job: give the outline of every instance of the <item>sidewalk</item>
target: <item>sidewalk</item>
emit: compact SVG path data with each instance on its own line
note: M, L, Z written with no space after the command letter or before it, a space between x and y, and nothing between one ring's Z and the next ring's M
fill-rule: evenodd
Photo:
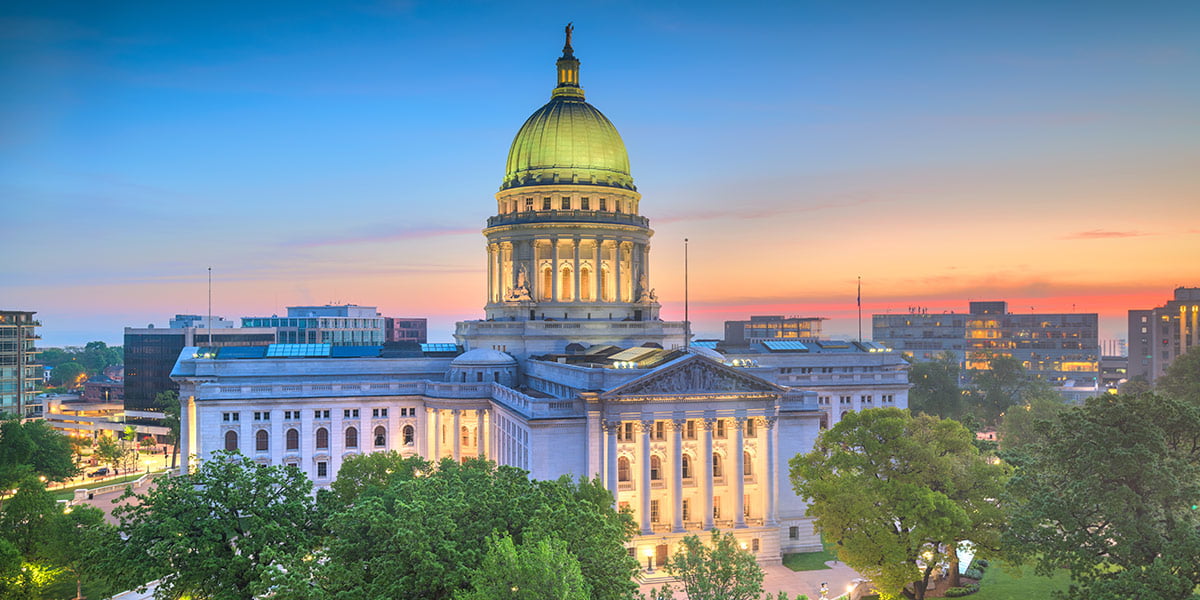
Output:
M861 578L860 574L839 561L831 561L826 563L831 569L827 570L805 571L798 572L781 565L764 566L764 579L763 588L766 593L774 594L780 591L787 592L789 600L801 594L807 595L812 600L818 600L820 596L820 588L822 581L828 585L828 598L833 599L846 594L853 580ZM680 583L672 584L677 590L674 596L675 600L685 600L688 596L682 591ZM640 585L640 591L645 595L652 589L661 588L662 584Z

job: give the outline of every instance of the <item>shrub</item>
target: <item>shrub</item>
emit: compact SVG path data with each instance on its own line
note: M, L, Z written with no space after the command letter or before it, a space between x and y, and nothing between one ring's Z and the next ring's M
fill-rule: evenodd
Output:
M976 568L969 568L962 574L966 577L972 579L979 580L983 578L983 570Z
M987 559L978 559L974 561L974 566L978 567L981 570L985 569L991 565Z
M945 594L946 597L960 597L969 595L978 592L980 588L979 584L975 583L966 586L956 587L952 587L947 590Z

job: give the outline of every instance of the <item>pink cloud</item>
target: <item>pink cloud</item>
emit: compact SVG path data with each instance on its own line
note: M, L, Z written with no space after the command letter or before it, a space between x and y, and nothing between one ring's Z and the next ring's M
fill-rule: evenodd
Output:
M1073 233L1065 236L1059 239L1102 239L1119 238L1138 237L1155 235L1150 233L1139 231L1117 231L1097 229Z

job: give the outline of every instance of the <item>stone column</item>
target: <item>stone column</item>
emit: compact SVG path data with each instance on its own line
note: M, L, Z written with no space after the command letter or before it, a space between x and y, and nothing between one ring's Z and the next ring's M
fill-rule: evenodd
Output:
M552 276L551 280L552 284L551 297L551 301L556 302L560 300L560 284L559 261L559 239L556 237L551 239L552 249Z
M650 246L648 243L642 245L642 251L641 264L642 272L646 275L647 288L646 292L649 293L650 289L652 289L649 270L650 263L649 258L649 250Z
M777 417L767 417L765 430L766 446L767 471L764 475L764 481L766 489L764 524L770 526L776 524L775 514L776 496L778 485L776 469L775 440Z
M705 418L702 423L703 453L698 461L704 473L702 492L704 501L703 529L710 530L714 527L713 506L714 481L713 474L713 442L712 433L717 419Z
M487 248L488 256L488 268L487 272L488 290L488 294L487 303L493 303L496 299L496 272L495 265L496 253L494 245L489 244Z
M651 488L650 447L650 438L654 420L644 420L640 422L641 448L639 459L641 466L641 476L639 484L639 490L641 502L641 511L640 518L642 534L647 535L652 533L651 517L650 512Z
M581 290L580 251L580 240L577 236L573 241L573 302L580 302L581 298L580 294Z
M427 409L431 414L430 418L431 422L429 433L429 437L430 453L429 460L435 463L441 460L441 450L440 446L442 433L440 419L440 410L435 408L433 409Z
M456 463L461 463L462 457L462 449L461 444L462 440L461 431L461 410L456 409L452 411L453 419L452 418L453 427L453 458Z
M538 245L539 240L531 240L526 243L530 254L529 261L529 266L527 270L527 279L530 290L530 295L533 300L537 301L541 301L543 291L541 288L543 284L538 267ZM514 277L520 277L515 272Z
M481 413L481 419L483 423L482 437L483 443L483 456L490 459L495 460L496 453L492 447L491 420L490 410L483 410Z
M477 427L476 431L475 442L476 457L480 458L484 456L483 434L484 430L484 410L476 410L476 423Z
M734 466L734 475L736 483L735 514L735 528L745 528L744 483L744 433L746 418L735 418L734 422L736 433L735 454L733 458Z
M613 494L615 504L619 497L619 488L617 464L618 458L617 433L620 427L620 421L605 421L604 426L606 445L606 486Z
M623 302L622 275L622 248L623 242L617 240L614 245L614 259L615 285L615 302Z
M676 533L685 531L682 518L683 512L682 445L682 435L683 429L686 425L686 420L677 419L672 421L673 439L674 444L672 450L672 481L671 494L674 499L672 531Z
M595 292L592 298L592 302L603 302L602 273L601 263L602 257L602 239L597 238L594 240L593 283Z

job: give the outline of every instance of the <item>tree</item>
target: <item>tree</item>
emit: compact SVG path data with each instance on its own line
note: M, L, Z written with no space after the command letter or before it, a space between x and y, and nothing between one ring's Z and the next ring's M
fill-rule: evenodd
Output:
M126 457L128 451L121 442L111 437L105 435L98 438L95 453L100 460L114 468L118 467Z
M27 561L36 558L35 553L43 544L44 535L51 518L60 512L52 495L48 493L40 480L30 477L22 482L14 495L6 500L0 513L0 536L12 544Z
M565 543L555 538L527 541L519 546L515 545L510 535L505 533L488 537L487 544L488 548L480 566L471 576L472 591L455 593L455 600L541 600L550 598L568 600L588 600L587 588L580 570L579 562L566 548Z
M78 473L78 469L72 458L72 449L68 438L53 429L44 421L31 421L22 423L20 419L0 420L0 490L11 490L21 481L30 476L43 476L48 481L62 481Z
M79 362L69 361L52 368L49 384L56 386L61 386L71 390L78 387L87 379L86 369Z
M354 481L321 498L328 514L324 557L300 586L315 585L325 596L353 598L391 597L445 599L470 589L472 573L481 567L486 548L479 543L494 533L509 534L517 545L558 538L577 559L591 599L604 600L628 599L635 588L631 580L637 562L628 556L624 545L635 531L631 516L614 511L612 495L595 481L573 482L566 478L550 482L532 482L525 471L479 459L469 459L459 464L447 458L430 470L411 468L416 462L400 460L388 471L384 461L365 456L348 459L342 468ZM300 596L306 591L293 586L283 592L289 597ZM354 500L340 505L340 495Z
M1012 560L1034 563L1037 572L1045 575L1062 566L1070 571L1073 582L1070 590L1059 597L1084 597L1102 600L1133 598L1191 599L1200 580L1200 509L1193 508L1200 503L1200 409L1177 399L1147 394L1136 396L1121 394L1089 399L1083 407L1068 409L1044 425L1044 435L1023 453L1013 457L1018 469L1007 487L1010 525L1005 537Z
M1153 391L1153 387L1146 379L1144 375L1138 375L1125 381L1118 386L1118 393L1125 395L1136 395L1145 393L1149 393Z
M909 380L913 386L909 393L909 407L913 414L924 413L945 418L956 418L963 413L963 393L958 384L959 370L958 360L952 353L942 352L932 361L918 361L910 367Z
M178 445L181 438L181 408L177 390L167 390L156 394L155 403L163 409L163 423L170 431L169 436L172 449L171 469L176 468L178 453Z
M346 460L338 471L336 480L329 486L336 499L336 504L343 506L352 505L361 494L379 494L396 481L410 480L420 474L433 472L433 464L418 456L406 457L395 451L386 451L353 456Z
M119 532L128 539L105 546L101 562L107 580L118 586L130 587L144 584L148 580L159 579L159 595L176 598L186 594L208 598L249 599L266 590L286 558L311 554L317 542L314 505L311 496L312 485L299 470L289 467L263 466L237 453L217 452L193 473L162 479L143 496L129 489L123 497L137 500L114 509L113 514L120 519Z
M1044 439L1044 430L1038 426L1038 422L1052 419L1068 408L1061 396L1051 390L1044 393L1032 394L1023 404L1011 407L1006 411L999 428L1000 438L1000 447L1006 452L1012 452Z
M1002 414L1011 406L1020 404L1026 389L1032 384L1025 369L1018 360L1009 356L996 355L990 358L988 369L973 374L973 382L978 400L974 407L979 416L989 424L996 424Z
M1162 395L1174 398L1196 406L1200 406L1200 346L1194 346L1189 350L1176 358L1166 369L1164 374L1157 380L1157 391Z
M705 545L697 535L684 536L680 547L667 563L666 568L671 575L681 581L688 598L692 600L749 600L758 598L763 591L764 574L753 554L741 548L733 534L729 533L722 534L714 528L709 546Z
M812 452L790 459L791 479L797 494L810 502L808 513L825 538L836 541L840 560L872 579L879 590L890 597L922 598L934 566L939 562L956 562L955 550L959 541L970 540L983 551L996 549L1003 517L997 503L1008 469L1003 465L990 463L972 443L973 435L959 423L926 415L914 417L902 409L884 408L848 413L836 426L821 433Z
M92 549L116 542L116 528L104 522L104 511L94 507L84 505L73 507L63 513L56 514L47 524L45 545L42 552L49 562L62 568L63 572L71 575L75 580L77 593L75 598L82 598L82 585L85 578L91 579L92 567L95 563L91 555Z

